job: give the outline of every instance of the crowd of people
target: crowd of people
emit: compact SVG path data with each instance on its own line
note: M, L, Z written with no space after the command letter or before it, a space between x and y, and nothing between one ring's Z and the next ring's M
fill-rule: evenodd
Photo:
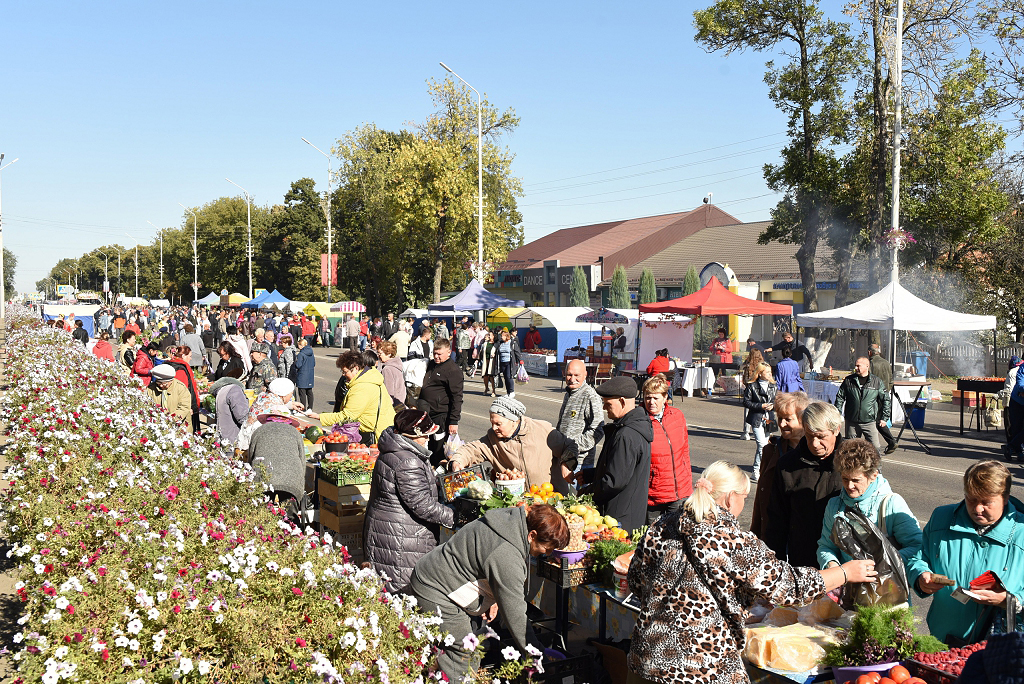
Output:
M797 605L878 578L874 560L856 559L835 539L834 522L855 510L876 526L897 550L913 594L933 597L927 620L931 633L951 645L976 643L998 628L1000 617L1024 598L1024 506L1011 495L1012 476L1004 464L991 460L975 462L963 476L963 499L935 509L922 531L912 510L883 474L890 412L888 378L876 352L859 360L832 404L811 399L794 380L792 339L775 371L754 348L744 364L744 420L757 443L751 476L734 464L718 460L692 481L688 426L659 367L641 384L619 375L594 387L581 360L567 362L561 410L554 424L532 417L516 395L512 369L521 361L517 334L462 320L450 331L442 321L428 321L414 332L409 321L356 322L336 363L340 374L331 410L313 413L314 343L323 342L316 323L297 316L254 327L230 314L193 309L153 315L118 311L100 323L94 351L139 379L154 402L186 424L198 429L198 377L212 384L219 436L264 467L278 496L303 497L299 470L304 454L295 426L305 419L319 419L322 425L357 424L361 441L380 445L366 515L366 561L387 576L389 589L414 594L425 609L437 611L456 640L445 645L440 664L451 679L472 668L472 649L461 641L474 615L493 621L499 611L517 649L541 649L526 616L525 586L530 558L564 546L569 540L564 518L547 505L491 511L439 546L439 527L454 525L453 510L439 502L435 472L482 464L496 472L523 472L527 487L548 482L561 494L573 487L592 496L599 510L630 532L647 529L630 566L627 583L641 605L628 659L631 682L704 682L710 670L722 678L741 674L745 611L756 597L778 605ZM479 372L491 401L487 433L450 448L445 446L459 431L466 376ZM963 587L987 571L996 580L961 602L947 583ZM741 529L738 519L755 484L751 529ZM167 330L138 345L143 329ZM222 336L206 336L225 319ZM499 377L506 391L495 397Z

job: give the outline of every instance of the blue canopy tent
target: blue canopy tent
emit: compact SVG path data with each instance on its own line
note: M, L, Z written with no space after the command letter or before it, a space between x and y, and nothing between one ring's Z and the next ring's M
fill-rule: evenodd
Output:
M252 299L247 301L240 304L241 307L248 308L260 308L263 304L264 300L266 300L270 293L269 292L265 292Z
M265 293L259 305L262 308L267 308L276 307L280 309L282 308L290 302L290 300L282 295L275 289L267 293Z
M46 304L43 308L43 313L42 317L44 321L54 320L61 316L67 320L73 315L75 319L82 321L83 327L91 337L95 337L95 322L94 315L101 307L98 305L56 305Z
M490 292L484 288L478 280L473 279L467 287L461 292L440 303L432 304L427 307L429 312L453 311L457 310L472 311L490 310L500 307L523 307L525 303L521 300L512 300Z

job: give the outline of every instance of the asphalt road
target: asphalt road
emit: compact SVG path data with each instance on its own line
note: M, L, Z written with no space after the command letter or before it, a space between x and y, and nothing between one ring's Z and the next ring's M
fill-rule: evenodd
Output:
M971 463L988 458L1001 458L1002 431L994 429L980 432L970 430L959 436L959 414L950 411L929 410L926 415L925 429L918 433L933 453L928 454L915 442L909 427L904 434L897 452L883 458L881 471L890 482L894 490L903 496L923 527L933 510L938 506L957 502L963 498L962 475ZM691 462L695 480L704 468L716 460L727 459L750 471L755 449L754 442L741 439L742 409L737 398L713 397L708 399L674 397L674 404L683 411L688 424ZM558 378L533 377L527 385L518 386L516 397L526 405L529 416L556 423L563 394ZM489 428L488 409L491 399L483 394L481 381L478 377L466 379L460 436L468 440L479 438ZM315 348L317 358L314 406L318 412L328 410L339 374L335 364L339 350ZM1014 476L1014 496L1024 499L1024 465L1014 464L1009 467ZM913 600L916 615L923 620L929 601ZM749 526L750 508L749 504L741 517L741 524Z

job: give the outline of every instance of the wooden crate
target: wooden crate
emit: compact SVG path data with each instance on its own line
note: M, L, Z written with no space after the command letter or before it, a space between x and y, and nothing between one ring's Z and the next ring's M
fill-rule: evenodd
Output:
M975 407L977 404L977 395L973 392L962 392L959 390L952 390L952 405L957 406L962 405L966 407Z
M368 501L370 493L370 484L350 485L338 485L321 479L318 483L318 491L320 507L334 510L336 514L340 511L357 507L364 508Z

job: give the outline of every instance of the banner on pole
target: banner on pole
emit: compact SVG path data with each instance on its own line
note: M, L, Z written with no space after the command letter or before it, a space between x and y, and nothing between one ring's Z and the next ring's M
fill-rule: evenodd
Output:
M338 254L330 254L330 266L328 266L328 254L321 254L321 278L323 287L328 285L337 286L337 276Z
M103 292L107 294L110 290L110 285L108 280L104 280L103 283Z
M254 294L254 298L255 298L259 297L267 292L268 291L264 288L254 288L253 292Z

